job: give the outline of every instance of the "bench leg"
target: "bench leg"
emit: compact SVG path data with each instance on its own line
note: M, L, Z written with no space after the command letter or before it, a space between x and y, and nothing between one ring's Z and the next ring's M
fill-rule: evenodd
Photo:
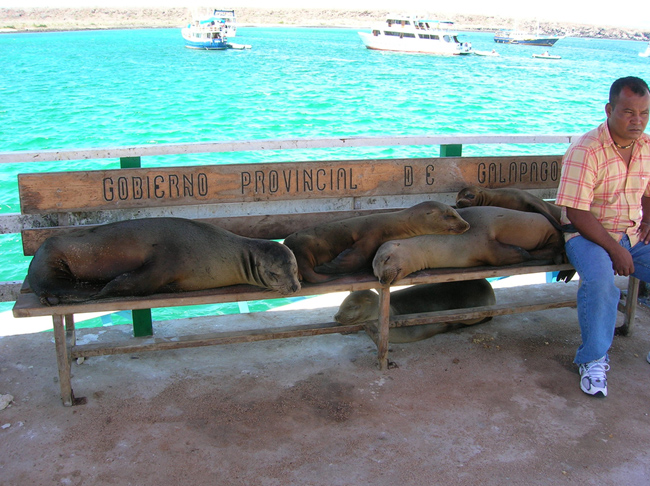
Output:
M629 277L627 296L625 300L625 305L623 309L624 317L624 324L617 329L617 334L625 336L629 336L631 334L634 323L635 314L636 314L637 301L640 282L637 278Z
M388 343L390 319L390 286L383 286L379 291L380 300L379 307L379 318L378 322L379 326L377 343L379 368L383 371L388 369Z
M56 351L61 397L64 406L72 406L74 401L73 392L71 386L71 359L66 337L67 332L64 326L64 316L60 315L53 315L53 327ZM66 324L68 323L68 317L72 318L72 316L65 316Z
M65 318L66 341L69 348L76 345L76 331L74 319L74 315L65 315L64 320Z

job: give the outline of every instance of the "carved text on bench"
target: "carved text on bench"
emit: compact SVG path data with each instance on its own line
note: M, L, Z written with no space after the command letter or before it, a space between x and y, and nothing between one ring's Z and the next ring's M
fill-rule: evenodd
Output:
M561 167L559 161L555 160L550 162L544 161L537 163L518 162L504 163L499 162L485 163L479 163L477 167L477 182L480 184L513 184L521 182L538 182L555 181L559 182Z
M495 188L513 186L523 189L556 188L561 170L561 156L538 156L415 158L399 159L341 160L294 162L276 162L249 164L223 164L177 167L131 168L90 171L23 174L18 175L22 211L26 214L51 211L85 211L107 209L156 207L162 204L171 206L192 205L200 203L218 203L275 200L290 200L294 198L365 197L443 193L455 193L463 187L473 185Z

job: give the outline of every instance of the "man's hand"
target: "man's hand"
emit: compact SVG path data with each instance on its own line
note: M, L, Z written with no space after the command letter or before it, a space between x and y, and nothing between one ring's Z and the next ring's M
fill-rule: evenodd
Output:
M641 222L641 223L637 232L640 241L642 241L646 244L650 243L650 223L645 222Z
M637 232L640 241L642 241L646 244L650 243L650 197L643 196L641 199L642 211L643 218Z
M634 273L634 265L632 257L629 251L620 245L615 239L610 236L601 224L589 211L578 210L573 208L567 208L567 217L583 237L601 246L609 255L612 261L612 265L615 275L628 276ZM642 226L646 228L645 237L649 238L648 233L650 229L647 224Z
M608 250L608 252L612 261L612 265L615 275L624 276L628 276L634 273L634 263L630 252L623 247L617 244L616 246Z

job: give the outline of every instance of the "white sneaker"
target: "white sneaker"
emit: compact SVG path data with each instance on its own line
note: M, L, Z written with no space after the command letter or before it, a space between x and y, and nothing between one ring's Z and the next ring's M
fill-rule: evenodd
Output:
M579 366L579 371L581 376L580 385L582 391L587 394L592 395L601 395L606 398L607 394L607 384L606 373L610 368L606 357L604 357L599 359Z

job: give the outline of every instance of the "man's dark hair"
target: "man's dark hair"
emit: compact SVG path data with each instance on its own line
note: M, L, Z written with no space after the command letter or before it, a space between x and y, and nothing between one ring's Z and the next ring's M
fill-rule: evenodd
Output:
M650 92L650 90L647 84L643 79L632 76L620 78L615 81L610 88L609 99L609 104L615 104L623 88L629 88L635 95L642 96Z

